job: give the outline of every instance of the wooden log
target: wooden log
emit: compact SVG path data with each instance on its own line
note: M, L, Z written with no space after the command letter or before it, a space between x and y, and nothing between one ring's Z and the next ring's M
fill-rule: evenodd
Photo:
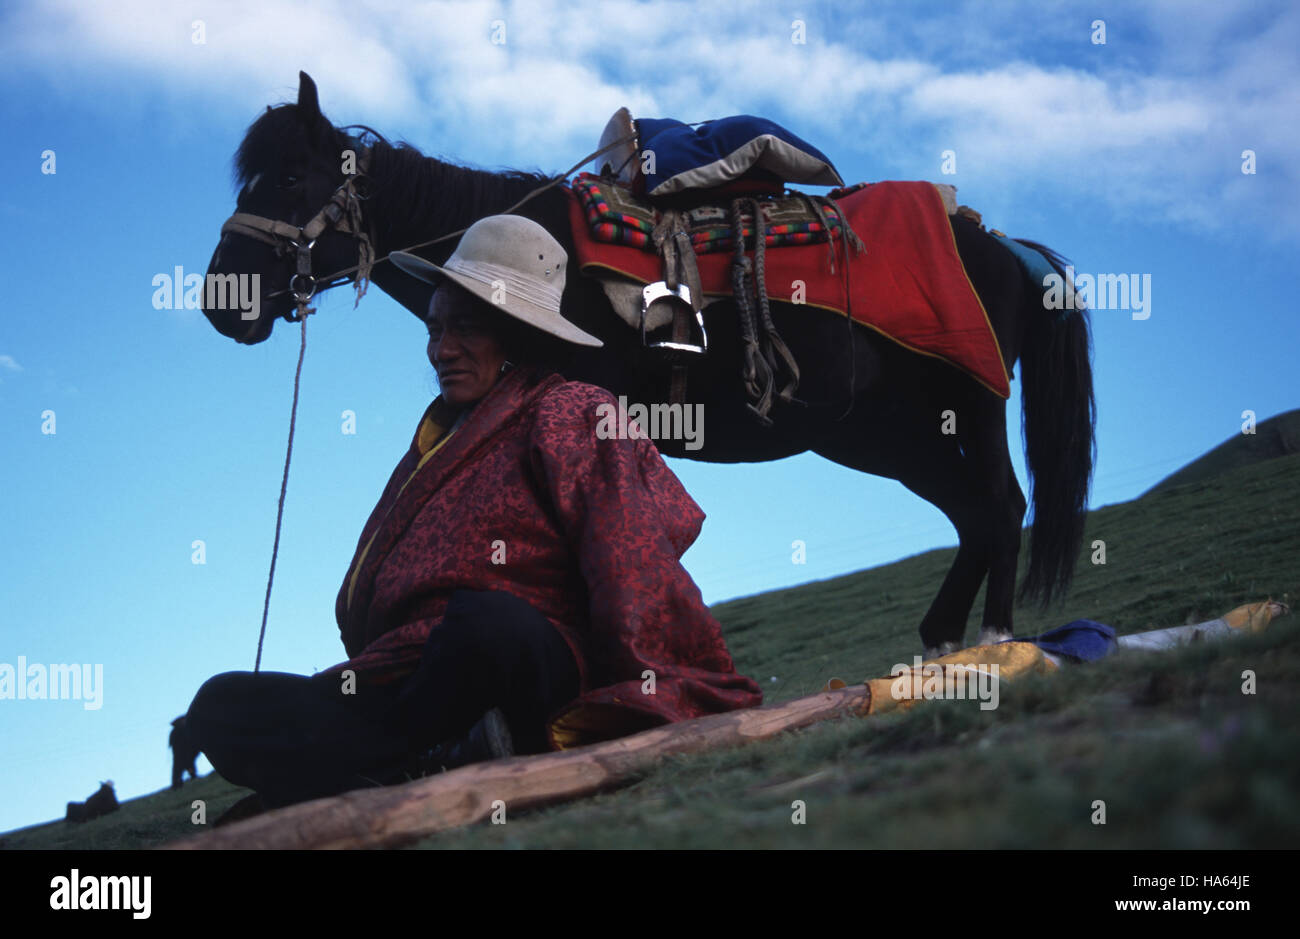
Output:
M863 684L763 707L736 711L675 723L616 740L560 752L480 763L395 786L359 790L291 806L164 845L166 849L238 849L385 848L405 845L438 832L480 821L492 814L494 801L501 800L509 813L593 794L628 782L667 755L722 748L768 738L841 715L866 713L870 692Z

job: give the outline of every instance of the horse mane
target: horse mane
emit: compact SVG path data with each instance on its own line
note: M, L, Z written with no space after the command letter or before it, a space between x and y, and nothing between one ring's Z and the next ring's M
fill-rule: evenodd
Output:
M392 143L376 133L371 148L371 175L385 180L385 198L391 205L400 205L409 217L473 218L480 214L482 206L510 204L523 191L543 185L555 177L540 172L509 169L491 171L427 156L421 150L406 142Z
M233 158L232 175L236 188L242 190L256 174L268 167L281 165L288 148L299 146L304 132L303 124L298 117L296 104L284 104L267 108L248 128ZM313 149L323 149L333 143L337 131L326 122L322 121L315 139L308 142Z
M385 180L383 197L390 205L400 205L407 217L475 218L483 206L510 204L524 191L541 186L555 177L541 172L512 169L488 170L430 157L406 141L394 143L369 126L357 124L337 127L322 119L309 143L313 150L324 151L371 147L371 177ZM233 175L236 188L241 189L268 166L279 166L291 148L301 146L304 130L294 103L270 107L251 124L233 159Z

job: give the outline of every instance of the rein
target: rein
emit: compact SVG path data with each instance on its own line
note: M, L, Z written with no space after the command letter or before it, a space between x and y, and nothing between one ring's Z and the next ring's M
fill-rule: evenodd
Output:
M315 312L314 308L305 308L300 306L301 336L299 356L294 381L293 399L286 456L278 505L273 550L269 573L262 620L254 668L254 673L259 672L269 609L269 605L278 550L296 420L296 414L299 398L300 378L305 354L306 338L306 317Z

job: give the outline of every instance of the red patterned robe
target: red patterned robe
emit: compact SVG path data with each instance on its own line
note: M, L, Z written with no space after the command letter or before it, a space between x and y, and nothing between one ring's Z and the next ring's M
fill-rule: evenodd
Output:
M648 439L599 439L600 405L615 407L615 399L604 389L521 368L508 372L450 434L444 430L448 415L440 397L427 409L408 452L398 465L363 530L354 560L337 599L336 614L349 660L328 670L355 669L359 682L391 683L414 671L429 632L438 626L454 589L504 590L530 603L554 625L572 649L581 677L581 695L547 720L551 746L561 749L621 736L669 722L761 704L761 690L753 680L737 673L717 623L679 559L698 535L704 516ZM646 670L654 673L654 694L643 694Z

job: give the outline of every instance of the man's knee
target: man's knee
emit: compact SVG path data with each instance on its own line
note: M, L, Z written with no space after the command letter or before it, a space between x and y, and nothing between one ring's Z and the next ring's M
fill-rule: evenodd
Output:
M441 627L457 630L464 630L484 641L496 642L543 627L549 627L549 621L526 601L504 591L474 591L461 589L454 592L449 601Z
M539 660L554 628L545 617L524 600L504 592L458 590L452 596L442 620L431 632L424 659L459 660L475 668L514 671L526 660Z
M189 736L198 749L203 750L202 742L210 728L222 717L230 714L233 703L237 702L246 686L246 676L251 673L239 672L228 672L214 676L206 681L197 692L185 716L185 725Z
M477 655L481 660L494 662L503 678L509 676L514 692L534 706L557 707L578 694L578 668L567 642L548 619L522 599L500 591L462 591L454 593L442 626L449 626L460 635L460 651L470 659Z
M233 671L216 675L206 681L196 694L185 717L185 724L192 745L212 758L211 748L223 742L230 734L265 722L267 711L280 703L286 686L305 681L304 677L275 672L251 672Z

